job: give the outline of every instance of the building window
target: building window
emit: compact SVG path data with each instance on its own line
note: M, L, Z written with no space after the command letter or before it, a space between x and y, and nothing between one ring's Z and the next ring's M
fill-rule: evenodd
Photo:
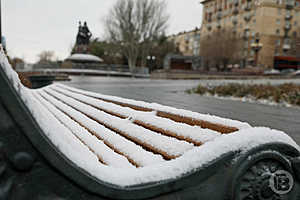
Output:
M245 41L244 46L244 48L248 48L248 41Z
M281 15L281 8L279 8L277 9L278 15Z
M289 38L285 38L284 40L284 44L290 44L290 39Z
M295 30L293 33L293 37L297 38L295 37L297 37L297 32Z
M281 42L281 40L279 39L277 40L276 41L276 46L280 46Z
M277 19L276 22L277 25L280 25L280 19Z
M297 21L294 21L294 25L297 26L298 25Z
M280 29L276 29L276 35L280 35Z

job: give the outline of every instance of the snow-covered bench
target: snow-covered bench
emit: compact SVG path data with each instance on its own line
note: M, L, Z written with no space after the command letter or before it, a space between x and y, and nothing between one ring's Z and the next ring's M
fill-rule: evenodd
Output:
M293 199L298 200L300 195L299 172L300 148L289 136L280 131L259 127L252 127L246 123L160 105L93 93L59 84L55 84L36 90L27 89L21 84L17 75L11 68L1 51L0 61L0 199L158 199L213 199ZM269 185L272 178L279 181L279 193L274 192ZM290 173L293 184L282 179L282 174L277 174L281 171ZM291 190L287 191L292 184Z

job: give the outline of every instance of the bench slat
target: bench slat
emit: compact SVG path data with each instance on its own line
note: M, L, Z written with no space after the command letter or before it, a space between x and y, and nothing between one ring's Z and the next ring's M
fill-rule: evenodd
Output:
M80 112L65 104L53 97L49 95L44 91L40 91L39 93L50 102L64 112L69 114L70 116L81 124L88 128L94 135L100 138L107 144L120 152L121 152L139 166L146 166L154 164L163 162L165 160L160 156L152 153L145 150L141 147L123 137L108 129L101 125L95 121L89 118Z
M37 99L65 126L70 129L73 134L77 137L93 151L99 158L103 163L113 167L122 168L130 168L134 167L125 157L117 153L107 146L100 140L89 132L79 124L73 120L68 116L64 113L58 109L52 104L44 98L36 93L34 95L36 99Z
M158 133L149 130L137 125L133 124L130 120L124 119L110 115L104 112L82 103L67 96L54 91L50 88L44 89L51 94L65 103L76 109L97 121L105 126L126 137L130 139L144 147L154 152L163 155L167 159L172 159L178 157L182 155L187 151L195 146L184 141L180 141L174 138L168 137Z
M120 105L120 106L127 107L140 111L146 111L150 112L153 111L157 111L157 115L161 117L170 119L177 122L185 123L192 126L200 126L201 128L210 129L221 133L225 133L225 134L234 132L239 130L241 128L250 128L251 126L246 123L242 123L234 120L225 119L214 116L199 114L200 113L187 112L183 113L178 109L172 108L165 106L154 104L143 102L116 97L99 94L78 89L59 84L55 84L59 87L91 97L97 98L104 101ZM217 121L215 120L237 125L239 128L235 127L231 125L225 125L221 123L212 121ZM214 120L209 122L208 119Z
M151 130L170 136L174 137L178 139L185 140L194 144L198 146L205 142L210 141L221 135L218 132L207 129L200 128L199 126L192 126L182 123L178 123L166 118L159 117L155 115L155 112L147 112L137 111L133 109L126 107L103 101L99 99L94 98L73 92L55 86L51 87L51 88L58 92L62 93L83 103L90 105L103 111L110 114L123 118L129 118L135 123Z

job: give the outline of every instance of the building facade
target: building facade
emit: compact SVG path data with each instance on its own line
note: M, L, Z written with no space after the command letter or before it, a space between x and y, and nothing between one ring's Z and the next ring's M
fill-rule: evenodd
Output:
M182 32L175 35L172 35L168 37L169 42L170 41L173 41L176 46L177 49L182 55L187 56L199 56L200 52L200 34L201 30L198 28L194 28L196 29L186 32Z
M240 38L243 44L241 47L239 52L243 65L253 64L267 68L272 68L274 65L274 61L278 58L288 58L300 56L299 54L300 46L300 0L205 0L201 2L203 5L203 20L201 30L201 38L205 38L215 32L222 32L224 30L230 30Z

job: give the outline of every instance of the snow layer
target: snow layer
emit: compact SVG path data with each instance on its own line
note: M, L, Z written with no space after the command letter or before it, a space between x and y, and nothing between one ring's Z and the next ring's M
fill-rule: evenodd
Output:
M214 130L200 128L199 126L191 126L184 123L177 123L169 119L164 118L156 116L154 112L146 112L137 111L133 109L106 102L101 100L82 95L77 93L71 92L69 90L63 89L54 85L51 88L80 101L98 108L103 110L107 110L113 113L129 118L133 121L137 120L149 125L152 125L165 131L168 131L173 133L177 136L190 139L194 141L199 143L203 143L212 140L216 137L222 135Z
M215 121L212 115L206 118L216 122L226 121L230 125L235 124L239 124L243 129L227 135L222 135L198 147L192 148L176 159L169 161L160 162L161 159L157 158L158 162L139 168L118 168L118 170L114 167L105 165L100 163L96 154L90 151L90 149L85 145L63 124L58 119L63 119L59 117L58 111L52 107L53 113L49 111L50 105L45 106L35 97L37 92L47 95L43 90L39 91L30 90L22 86L17 74L13 71L2 51L0 57L1 70L5 72L16 90L33 115L45 134L64 155L78 166L100 180L109 183L121 186L127 186L139 184L172 179L177 178L183 175L201 167L219 157L225 153L231 151L237 151L241 149L242 153L257 146L273 142L282 142L292 145L300 151L300 147L287 135L280 131L260 127L252 128L239 122L227 121L218 117ZM182 111L187 114L204 117L207 115L194 114L187 111ZM51 99L48 94L47 100ZM141 103L148 106L148 103ZM113 100L117 97L111 97ZM156 105L151 104L154 108ZM168 107L164 109L170 110Z
M59 120L62 124L70 129L78 138L92 149L93 149L94 153L96 153L104 163L108 165L113 167L120 168L133 167L133 166L125 157L120 155L121 154L116 153L110 148L103 143L104 142L100 140L87 131L86 129L81 126L69 117L59 110L53 105L36 93L33 95Z
M100 58L96 56L89 54L74 54L70 56L65 60L78 61L83 61L98 62L102 62L104 61Z
M150 146L155 150L168 154L168 155L176 157L181 155L188 150L193 148L194 146L184 141L180 141L176 139L169 137L163 135L149 130L137 125L133 124L130 120L124 119L119 118L108 114L95 108L85 104L66 96L59 93L49 88L44 89L52 95L63 101L65 103L81 112L85 113L90 116L94 119L127 135L132 138L136 139L140 144L146 144Z
M72 118L91 130L94 134L101 138L112 146L117 150L121 152L125 155L131 159L136 163L141 166L153 165L153 164L162 162L164 161L161 156L155 155L153 153L146 151L142 148L129 141L112 131L100 125L96 122L92 120L78 111L54 98L45 92L42 91L38 93L41 95L62 111L69 114Z
M150 109L158 111L161 111L185 117L189 117L194 119L207 121L213 123L221 124L227 126L235 127L239 129L244 129L252 127L247 123L229 119L222 118L220 117L207 114L202 114L182 109L172 108L174 107L165 106L155 103L149 103L141 101L132 100L118 97L100 94L95 93L78 89L67 86L60 84L55 84L60 87L74 91L83 94L98 98L106 99L112 101L120 102Z

